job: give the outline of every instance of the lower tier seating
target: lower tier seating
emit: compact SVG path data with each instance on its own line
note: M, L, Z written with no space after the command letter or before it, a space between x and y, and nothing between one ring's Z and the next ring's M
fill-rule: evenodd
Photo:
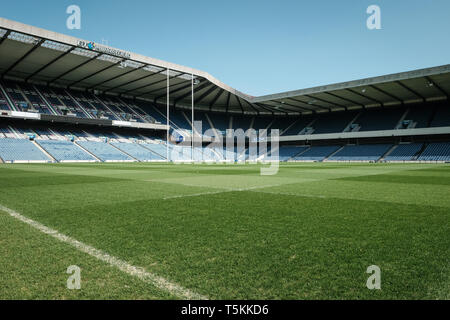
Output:
M152 152L148 149L144 147L139 144L134 143L116 142L110 143L134 158L141 161L162 160L160 156Z
M334 152L335 152L341 147L339 146L312 146L311 148L297 156L293 158L293 160L312 161L322 161L328 156Z
M46 155L35 145L31 141L24 139L0 138L0 158L7 162L12 161L51 161L47 155Z
M440 143L430 143L425 149L419 157L418 160L425 161L450 161L450 143L448 142L442 142Z
M310 146L281 146L279 149L279 160L282 161L286 161L294 157L300 153L306 150ZM272 152L272 156L273 156L273 152L271 151Z
M371 145L348 145L338 152L328 159L330 160L339 161L376 161L380 159L392 146L391 144L375 144Z
M420 151L423 145L424 144L418 143L412 143L410 144L401 144L399 145L387 156L385 158L386 161L407 161L414 160L414 159Z
M120 151L116 148L109 144L104 142L90 141L78 141L77 143L85 149L96 156L98 158L103 161L132 161L133 159L124 153Z
M65 140L36 140L37 143L58 161L95 161L96 159L76 145L72 142Z

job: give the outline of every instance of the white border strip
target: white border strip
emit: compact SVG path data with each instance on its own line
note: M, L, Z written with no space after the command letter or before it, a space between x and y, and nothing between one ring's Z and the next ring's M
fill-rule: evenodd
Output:
M4 211L14 218L29 225L34 228L62 242L66 243L87 254L97 259L117 268L123 272L126 273L169 293L180 298L191 300L207 300L207 297L194 292L155 274L147 272L144 268L134 266L116 257L110 255L102 251L63 234L40 223L24 216L19 213L0 204L0 211Z

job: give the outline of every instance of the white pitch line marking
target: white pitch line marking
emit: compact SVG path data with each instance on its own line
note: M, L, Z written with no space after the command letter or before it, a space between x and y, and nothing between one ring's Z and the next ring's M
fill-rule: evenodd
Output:
M213 191L196 193L192 194L168 196L161 199L165 200L181 198L190 197L195 197L205 195L211 195L216 194L233 192L242 191L252 191L252 190L265 188L272 187L281 186L281 184L277 184L279 185L272 185L256 186L245 188L224 188L224 190Z
M252 191L254 192L261 193L274 194L281 195L294 196L303 197L320 198L328 198L328 197L321 195L300 194L293 193L279 192L261 191Z
M29 225L34 228L62 242L66 243L87 254L97 259L117 268L123 272L138 278L143 281L180 298L191 300L206 300L209 298L194 292L153 273L147 272L144 268L131 265L125 261L111 255L59 232L31 219L26 217L15 211L0 204L0 211L4 211L14 218Z

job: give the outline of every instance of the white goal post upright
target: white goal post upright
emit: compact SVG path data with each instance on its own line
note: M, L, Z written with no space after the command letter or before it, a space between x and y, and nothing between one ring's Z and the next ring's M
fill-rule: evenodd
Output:
M192 129L191 136L191 159L193 163L194 161L194 77L192 72L191 77L191 125Z
M170 69L167 69L166 92L166 117L166 124L167 128L166 139L166 162L169 162L169 131L170 133L169 118L170 114L169 113L169 103L170 105L169 98L169 87L170 83L169 74Z

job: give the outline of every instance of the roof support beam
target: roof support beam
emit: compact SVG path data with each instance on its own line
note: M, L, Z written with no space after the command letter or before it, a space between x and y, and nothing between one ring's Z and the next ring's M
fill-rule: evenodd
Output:
M38 48L42 45L41 44L45 41L45 39L41 39L35 43L32 48L25 53L22 57L17 60L6 70L2 73L2 78L8 73L12 70L27 57Z
M228 94L226 104L226 113L228 113L229 109L230 98L231 94L229 91Z
M346 90L352 93L362 97L376 103L380 104L381 108L382 107L384 106L384 103L380 101L363 94L356 91L352 89L349 88L347 89Z
M121 94L124 94L147 87L160 83L165 82L168 80L166 79L162 79L139 87L132 89L126 91ZM187 73L182 73L175 75L176 76L169 77L169 82L172 79L180 76L185 74ZM141 94L143 95L147 94L145 93ZM161 70L164 71L166 70Z
M278 111L284 112L287 115L289 115L289 113L296 113L300 114L304 113L298 110L299 109L294 110L286 107L276 107L274 108ZM310 111L311 113L311 110L307 110Z
M209 109L210 111L215 103L223 93L225 91L224 89L220 89L218 93L216 95L211 102L209 106Z
M311 99L314 99L322 102L334 105L345 109L346 112L347 110L347 106L333 102L331 102L327 100L321 98L315 97L309 95L305 95L303 96L307 97Z
M340 99L351 103L357 106L361 106L364 110L365 109L365 105L360 103L358 103L354 101L347 98L344 98L340 96L333 93L328 92L324 92L324 93Z
M242 113L243 114L244 114L244 110L241 102L238 96L236 94L235 96L241 109Z
M0 45L7 39L11 32L11 30L7 30L7 31L4 35L0 40Z
M396 96L378 87L374 85L370 85L370 87L385 95L386 95L395 100L403 105L404 103L405 102Z
M244 99L242 99L245 103L249 105L252 109L256 111L259 116L260 112L256 107L255 109L255 106L246 100Z
M174 90L170 90L170 94L172 94L186 89L191 87L191 82L190 80L188 84L185 84L185 82L183 82L176 84L176 85L183 84L184 84L183 86ZM166 94L162 94L154 98L154 103L161 98L166 96ZM166 89L167 88L161 88L161 89L157 89L156 91L160 91L162 89ZM143 95L147 94L150 94L151 92L152 91L146 93ZM172 86L176 86L174 85L172 85ZM169 88L171 87L170 85ZM152 90L154 91L156 90Z
M177 102L178 102L191 95L192 93L195 97L195 93L197 90L197 92L205 88L206 87L210 87L208 86L214 85L210 82L206 82L197 87L195 87L193 92L190 91L184 94L179 97L177 97L174 101L174 106L176 106ZM170 92L173 93L173 92L174 91ZM156 98L155 101L157 100Z
M303 111L311 112L315 113L316 111L312 109L310 109L304 108L300 106L294 105L284 102L282 102L272 100L268 102L277 103L278 105L273 107L276 109L284 108L286 109L295 112L300 112L299 109ZM291 108L286 108L286 106L293 107Z
M141 70L150 65L143 65L143 66L127 71L126 72L113 77L113 78L108 79L101 82L95 84L89 87L88 89L94 89L94 88L104 84L110 81L115 80L121 77L134 72Z
M289 105L294 107L299 108L305 111L310 111L316 113L316 110L311 108L310 107L310 106L317 107L321 109L329 110L328 108L322 107L311 103L307 103L296 99L290 98L287 99L297 102L296 103L301 103L301 106L294 105L290 104ZM307 107L303 106L307 104L308 105ZM286 102L283 103L286 104Z
M73 46L65 52L55 58L46 64L30 75L25 79L25 82L28 82L30 79L38 74L53 64L64 57L71 52L76 48Z
M146 92L139 96L151 94L162 90L167 90L167 86L164 86L164 87L156 89ZM168 86L169 88L170 89L177 86L182 85L183 85L183 88L187 88L188 87L185 83L188 81L189 81L190 84L190 80L186 80L185 81L174 84ZM171 89L170 92L171 94L179 91L183 89L179 88L172 91ZM164 96L166 95L165 93Z
M255 103L255 105L267 111L268 111L274 115L274 110L261 103ZM288 113L286 111L282 111L287 115Z
M328 110L326 111L331 111L331 109L327 107L325 107L315 104L311 102L307 102L293 98L287 98L289 99L296 102L301 104L304 105L308 105L308 107L306 107L306 110L315 112L317 111L313 109L309 109L309 106L312 106L321 109ZM305 107L302 108L305 109Z
M196 100L196 101L197 106L203 99L209 95L215 90L218 88L215 86L213 86L210 88L199 97Z
M116 63L113 63L113 64L99 70L78 80L73 82L67 86L69 88L81 82L94 76L103 72L116 66L121 64L121 63L126 60L124 58Z
M95 60L99 57L103 55L103 53L99 53L93 57L74 67L56 77L46 83L49 85L54 82L60 79L66 75L83 66Z
M447 97L447 99L449 98L449 94L442 88L438 85L431 79L427 76L425 76L425 79L431 84L435 87L443 94Z
M139 78L133 80L127 81L128 82L116 86L108 89L104 92L111 92L111 91L124 86L131 84L144 79L150 78L159 74L167 70L165 69L163 69L159 71L158 72L143 76ZM123 92L126 93L130 91L133 91L134 89L132 90L130 90ZM119 94L122 95L123 93Z
M424 97L414 90L410 88L400 81L396 81L396 83L400 85L402 87L408 91L412 93L424 101L423 102L427 101L426 100Z

